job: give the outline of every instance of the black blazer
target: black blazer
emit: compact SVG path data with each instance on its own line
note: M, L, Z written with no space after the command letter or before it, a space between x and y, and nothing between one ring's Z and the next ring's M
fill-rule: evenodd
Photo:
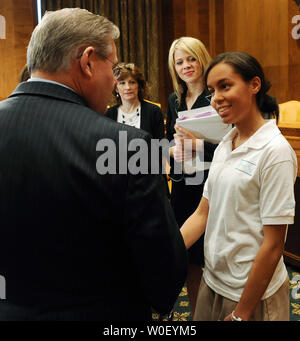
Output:
M151 134L153 138L160 139L164 138L165 134L164 133L164 124L163 115L160 107L154 104L145 101L141 101L141 124L140 128ZM119 105L115 105L107 110L106 116L116 121L117 121Z
M162 178L158 175L106 174L102 175L98 173L100 156L106 156L97 143L110 138L116 147L116 158L119 163L119 124L93 111L86 106L84 99L71 90L55 84L40 82L26 82L20 84L10 97L0 103L0 275L6 278L6 300L0 300L0 320L151 320L151 306L162 314L171 309L184 283L186 275L186 250L167 198L161 190ZM150 144L150 135L140 130L123 125L122 130L126 130L128 143L135 138L145 139ZM127 161L135 153L128 150Z

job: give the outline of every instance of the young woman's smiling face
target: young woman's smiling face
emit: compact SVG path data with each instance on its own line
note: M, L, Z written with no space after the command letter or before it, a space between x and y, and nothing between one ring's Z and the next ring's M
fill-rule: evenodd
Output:
M177 49L174 54L174 60L175 68L176 72L181 79L186 83L190 83L197 82L201 79L203 71L200 63L196 58L192 56L188 53L182 50Z
M231 123L235 124L247 120L251 111L256 105L256 94L260 88L260 80L257 76L248 82L247 82L235 71L231 65L224 63L219 63L211 69L207 77L207 87L212 96L211 101L212 106L215 108L224 123Z

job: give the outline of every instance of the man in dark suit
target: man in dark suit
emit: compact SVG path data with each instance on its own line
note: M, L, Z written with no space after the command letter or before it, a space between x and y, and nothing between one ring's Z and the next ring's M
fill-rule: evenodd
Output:
M118 167L120 160L120 125L102 115L105 111L115 83L113 68L117 60L114 39L118 38L119 29L105 18L81 9L64 9L47 13L33 32L28 48L27 63L31 79L20 84L7 100L0 102L0 275L4 277L6 285L6 299L0 299L0 320L151 320L151 308L164 315L170 311L184 283L186 275L186 250L163 187L161 176L152 174L132 174L128 171L102 174L96 168L97 160L105 153L96 151L98 142L108 138L115 146L115 159ZM138 138L145 140L149 147L151 135L131 127L121 127L127 134L127 144ZM134 151L127 151L126 162L133 155Z

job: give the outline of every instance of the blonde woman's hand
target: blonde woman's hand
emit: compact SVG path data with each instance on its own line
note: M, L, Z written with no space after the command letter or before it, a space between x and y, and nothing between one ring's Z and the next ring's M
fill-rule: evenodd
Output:
M174 145L172 148L172 153L174 158L176 162L180 162L187 161L191 159L195 156L195 151L192 150L191 142L190 142L181 138L183 137L177 134L174 134L175 147Z
M179 135L178 133L173 135L174 137L175 145L173 148L172 153L174 158L177 162L181 162L189 160L195 157L196 153L196 151L200 151L203 145L203 140L197 138L191 133L185 129L177 126L175 126L176 131L180 133Z

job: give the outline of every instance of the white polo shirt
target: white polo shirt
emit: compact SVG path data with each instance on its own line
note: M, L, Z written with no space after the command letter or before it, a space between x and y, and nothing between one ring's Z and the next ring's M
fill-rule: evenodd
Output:
M254 260L263 241L263 225L293 224L295 211L294 184L297 174L297 159L295 153L276 125L275 120L270 120L259 129L244 143L232 152L232 140L236 133L236 128L232 129L223 139L215 151L208 178L205 184L203 195L209 202L209 214L206 228L204 245L205 263L204 278L206 282L216 293L235 301L239 301ZM286 279L287 273L285 266L281 257L272 279L262 299L269 297L277 291Z

